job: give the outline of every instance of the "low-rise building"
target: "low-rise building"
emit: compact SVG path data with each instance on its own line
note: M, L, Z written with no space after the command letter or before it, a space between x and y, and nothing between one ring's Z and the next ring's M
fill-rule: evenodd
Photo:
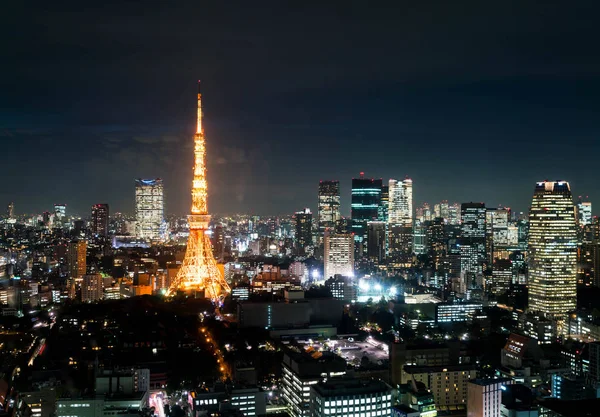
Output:
M310 386L310 417L347 416L359 416L386 417L390 416L392 391L391 387L382 381L375 380L365 381L347 378L334 379L336 378Z

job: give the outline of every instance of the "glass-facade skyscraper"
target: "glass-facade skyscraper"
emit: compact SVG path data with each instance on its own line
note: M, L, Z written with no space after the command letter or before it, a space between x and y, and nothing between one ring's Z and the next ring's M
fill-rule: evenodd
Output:
M164 226L164 192L162 179L136 179L136 236L142 239L158 240L163 238Z
M474 276L483 272L483 265L486 260L486 208L484 203L477 203L471 202L461 204L461 238L460 242L461 264L461 273L463 273L467 282L473 282Z
M340 186L339 181L320 181L319 185L318 204L318 216L319 238L323 238L326 229L334 229L337 221L341 219L340 210Z
M382 179L372 179L364 178L364 173L361 172L360 178L352 178L351 209L352 229L357 247L362 251L360 255L366 254L367 247L366 243L367 237L367 222L379 220L382 188Z
M313 245L312 236L312 215L311 210L307 208L294 214L295 226L295 234L296 248L299 254L304 255L306 252L306 247Z
M553 316L561 316L576 308L576 294L577 234L575 212L569 183L565 181L543 181L536 184L531 206L529 218L529 238L528 242L529 256L529 310Z

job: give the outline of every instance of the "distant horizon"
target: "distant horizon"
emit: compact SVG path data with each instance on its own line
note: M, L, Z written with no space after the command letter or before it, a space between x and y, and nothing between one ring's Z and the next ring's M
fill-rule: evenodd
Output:
M315 217L317 214L317 208L318 184L315 193L315 201L313 206L307 205L300 205L295 211L288 213L270 213L270 214L251 212L213 212L210 208L210 187L209 190L209 213L213 216L233 216L238 215L245 216L278 217L293 216L294 213L308 207ZM465 201L459 201L449 199L437 201L425 201L417 202L413 200L413 215L424 203L428 203L433 212L434 205L446 201L450 204L460 204L472 202L484 203L486 208L509 207L512 212L525 213L529 213L529 206L524 210L516 210L512 207L503 204L493 205L489 205L484 201L477 200ZM89 209L90 213L83 214L79 211L75 210L70 214L68 203L53 203L60 205L64 204L67 208L67 216L72 216L86 218L91 215L91 209L94 204L108 204L111 218L115 214L119 213L128 216L135 216L135 211L113 210L111 203L101 202L97 202L89 205ZM15 204L15 208L16 216L31 216L40 215L46 212L53 213L54 204L48 209L31 212L19 212L17 204ZM350 207L351 184L347 194L347 203L344 205L344 193L340 193L342 196L341 213L344 218L350 218L350 209L346 212L343 207L346 205ZM542 181L565 181L569 183L573 197L573 204L577 204L579 197L585 196L573 193L571 183L567 180L539 180ZM165 217L173 216L178 217L184 217L190 213L180 213L168 212L167 207L165 203ZM136 195L132 195L132 205L134 205ZM591 202L589 198L584 198L582 201ZM10 202L7 202L4 206L5 210ZM322 179L321 181L340 181ZM532 189L531 197L533 197L533 191L536 181ZM165 195L169 194L165 186ZM368 177L370 178L379 179L379 177ZM591 216L596 217L593 211ZM592 202L592 210L594 210L594 205ZM413 188L415 184L413 179ZM341 187L342 181L339 182Z

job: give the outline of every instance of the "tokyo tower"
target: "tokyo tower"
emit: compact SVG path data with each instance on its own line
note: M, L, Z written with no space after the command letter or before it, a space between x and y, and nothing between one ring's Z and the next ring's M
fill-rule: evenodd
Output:
M189 235L185 257L182 266L167 291L167 296L175 295L178 291L193 292L204 290L205 297L215 300L226 293L230 292L230 288L218 268L212 250L212 245L209 237L206 233L210 222L207 206L206 152L204 132L202 126L202 111L201 94L198 90L197 103L197 129L194 139L194 154L195 158L194 175L192 186L192 204L191 213L188 217L189 229Z

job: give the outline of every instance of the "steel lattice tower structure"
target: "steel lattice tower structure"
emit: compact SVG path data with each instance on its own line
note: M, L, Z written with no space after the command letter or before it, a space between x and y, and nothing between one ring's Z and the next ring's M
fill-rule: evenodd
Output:
M206 233L210 222L207 206L206 152L204 132L202 126L202 111L201 94L198 90L197 103L197 129L194 139L194 153L195 157L194 176L192 187L192 204L191 213L188 218L190 232L185 257L174 281L170 285L167 295L173 295L179 291L190 292L204 290L206 298L218 299L220 295L230 292L230 288L218 268L212 250L212 245L209 237Z

